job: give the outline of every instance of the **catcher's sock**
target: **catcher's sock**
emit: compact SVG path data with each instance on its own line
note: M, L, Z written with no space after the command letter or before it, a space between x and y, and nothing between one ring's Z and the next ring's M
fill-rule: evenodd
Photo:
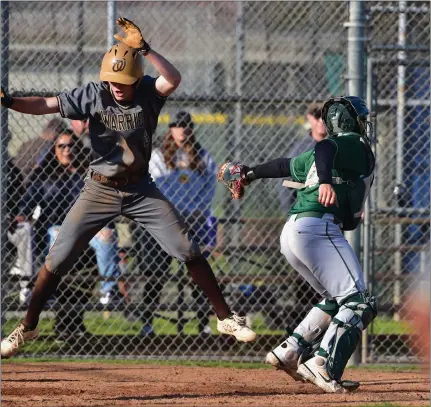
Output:
M47 270L45 266L42 266L39 272L35 286L32 293L27 313L23 321L23 324L27 329L32 330L36 328L38 324L40 314L48 300L55 292L57 288L61 278L60 276L53 274Z
M218 318L221 320L230 316L231 312L225 300L220 287L208 262L202 255L186 263L189 273L194 282L195 282L206 295L213 306Z

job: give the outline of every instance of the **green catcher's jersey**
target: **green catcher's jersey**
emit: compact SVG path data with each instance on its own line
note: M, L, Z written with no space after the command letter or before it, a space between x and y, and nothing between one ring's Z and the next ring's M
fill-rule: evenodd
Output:
M290 170L293 181L306 184L298 190L297 199L289 214L295 214L308 211L314 211L333 214L343 223L351 215L360 216L372 182L375 162L373 154L368 144L358 133L346 133L333 137L326 138L335 145L336 149L332 173L334 189L337 195L338 207L334 206L326 207L318 202L319 183L315 161L315 153L314 149L293 158L290 163ZM356 185L356 194L351 193ZM358 181L361 181L361 186Z

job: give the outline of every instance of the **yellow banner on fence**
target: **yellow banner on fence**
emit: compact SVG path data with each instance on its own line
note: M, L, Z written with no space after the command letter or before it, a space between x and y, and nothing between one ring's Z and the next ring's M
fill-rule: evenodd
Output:
M280 115L244 115L242 122L245 125L268 126L280 126L296 124L297 125L305 125L305 118L303 117ZM228 124L228 115L221 113L196 113L191 115L195 124L211 124L224 125ZM161 114L159 117L159 124L169 124L171 118L169 114Z

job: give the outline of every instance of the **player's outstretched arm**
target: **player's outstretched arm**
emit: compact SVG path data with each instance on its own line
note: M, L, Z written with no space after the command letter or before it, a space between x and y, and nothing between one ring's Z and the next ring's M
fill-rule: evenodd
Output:
M9 108L18 112L26 114L39 115L59 113L59 106L58 101L56 97L51 97L47 98L41 97L16 97L12 98L2 87L1 90L1 105L7 108Z
M251 167L238 163L232 163L228 162L220 166L217 177L219 182L223 182L230 192L231 192L233 199L241 199L244 195L244 187L248 185L255 180L265 178L279 178L291 176L290 167L290 158L278 158L267 163Z
M290 165L291 158L279 158L270 161L266 163L254 166L249 168L248 177L250 180L268 178L283 178L291 176Z

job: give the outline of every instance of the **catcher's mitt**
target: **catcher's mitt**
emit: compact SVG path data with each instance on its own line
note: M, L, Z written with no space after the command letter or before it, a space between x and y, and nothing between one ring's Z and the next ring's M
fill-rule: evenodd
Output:
M115 33L114 38L132 48L136 49L144 55L147 55L150 50L149 44L145 41L141 32L138 26L131 21L125 18L120 17L116 22L124 31L126 34L125 38Z
M231 193L233 199L241 199L244 195L244 186L248 184L245 179L245 166L239 163L235 163L227 162L219 167L219 170L217 176L217 180L224 183Z

